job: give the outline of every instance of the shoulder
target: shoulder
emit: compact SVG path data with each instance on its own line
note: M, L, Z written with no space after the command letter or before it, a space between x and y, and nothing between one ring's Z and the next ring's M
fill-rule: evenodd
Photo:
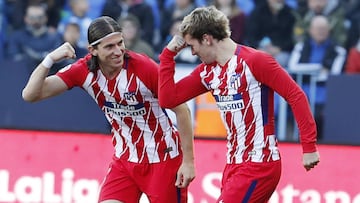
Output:
M19 30L14 31L11 35L9 35L10 38L17 39L25 39L23 38L29 36L29 34L25 29L21 29Z
M129 63L126 66L129 71L134 73L141 78L146 77L153 77L157 76L159 70L159 66L155 61L145 54L135 52L131 51L127 51L128 57L129 57L125 63Z
M247 61L253 61L255 62L259 60L259 58L271 56L269 54L263 51L259 50L256 49L248 46L243 46L245 45L241 46L239 56L243 59Z
M91 58L92 57L91 54L86 54L85 56L79 59L74 63L72 65L75 69L75 67L81 69L86 69L87 71L88 67L87 62L88 64L88 62Z
M132 73L152 92L156 95L157 95L158 83L159 67L157 63L151 59L146 55L131 51L127 51L128 56L129 58L124 63L128 63L126 68L128 72Z
M91 56L87 55L86 57L80 59L74 63L68 65L57 72L56 75L62 79L65 83L69 89L70 89L77 86L80 87L83 85L86 80L86 79L90 72L88 69L87 62Z
M128 49L127 53L129 56L129 63L133 65L142 66L146 65L147 66L156 67L158 66L156 62L148 56L146 54L134 52L135 51L129 51Z
M280 68L280 66L274 58L274 57L269 54L269 53L249 47L246 46L242 46L240 52L239 56L238 54L239 59L244 61L253 74L262 74L268 71L271 71Z

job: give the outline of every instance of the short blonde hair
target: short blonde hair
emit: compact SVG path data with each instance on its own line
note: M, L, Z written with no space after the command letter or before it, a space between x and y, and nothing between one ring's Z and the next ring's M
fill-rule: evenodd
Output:
M221 40L230 37L231 32L230 31L229 20L225 14L220 11L214 6L210 6L206 7L201 7L194 9L189 15L185 16L180 26L180 33L184 36L188 34L194 38L201 41L204 34L212 35L216 39Z

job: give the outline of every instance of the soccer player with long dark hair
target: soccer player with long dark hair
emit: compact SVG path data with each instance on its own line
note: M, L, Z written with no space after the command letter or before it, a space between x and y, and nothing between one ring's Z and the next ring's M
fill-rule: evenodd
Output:
M92 97L104 113L112 128L113 143L115 150L113 158L101 187L99 198L100 203L138 203L142 194L146 194L151 203L187 203L187 187L194 178L195 174L193 147L193 133L190 112L186 104L180 104L171 109L176 113L177 129L173 124L163 108L158 105L158 65L147 56L126 50L122 33L122 29L116 21L109 17L99 17L92 22L88 30L89 54L64 68L54 75L48 76L49 70L53 64L67 58L75 58L74 49L69 43L65 43L47 55L33 72L22 93L23 97L26 101L33 102L55 96L75 87L80 87Z

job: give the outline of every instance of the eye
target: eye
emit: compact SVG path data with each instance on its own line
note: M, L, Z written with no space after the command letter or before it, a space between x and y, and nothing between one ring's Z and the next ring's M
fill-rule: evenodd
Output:
M104 47L107 49L112 49L113 46L114 48L114 45L112 44L110 44Z

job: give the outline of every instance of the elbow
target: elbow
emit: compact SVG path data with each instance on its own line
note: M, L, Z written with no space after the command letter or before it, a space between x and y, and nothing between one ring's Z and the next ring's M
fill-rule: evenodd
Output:
M30 103L34 103L34 102L38 101L37 97L34 96L26 91L26 90L25 88L22 92L22 96L23 100Z

